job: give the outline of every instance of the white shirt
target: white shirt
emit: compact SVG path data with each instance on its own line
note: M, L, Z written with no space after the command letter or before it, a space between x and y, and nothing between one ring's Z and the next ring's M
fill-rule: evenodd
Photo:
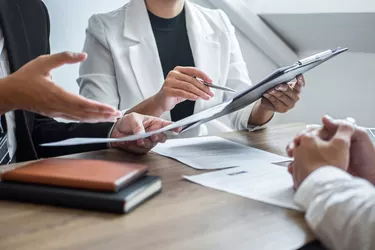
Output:
M302 183L295 196L295 202L306 211L306 219L311 228L319 239L330 249L350 250L357 249L365 250L375 249L375 189L373 185L364 179L356 178L345 172L335 167L325 167L315 171Z
M16 135L16 127L15 116L14 112L7 112L5 115L6 118L8 139L8 148L10 156L10 158L13 158L15 154L17 146ZM10 70L8 58L7 53L5 47L5 43L3 34L1 28L0 31L0 79L4 78L10 74Z

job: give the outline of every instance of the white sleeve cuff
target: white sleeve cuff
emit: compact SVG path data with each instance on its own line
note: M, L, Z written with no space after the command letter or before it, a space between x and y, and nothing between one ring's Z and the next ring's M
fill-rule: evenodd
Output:
M268 125L272 120L274 116L274 114L266 123L260 126L252 125L248 125L247 129L249 132L253 132L259 130L261 130L267 128Z
M122 119L122 117L126 114L127 110L123 110L122 112L121 110L121 118L118 119L113 125L109 132L107 136L107 138L111 138L111 133L112 135L113 130L115 127L117 123L120 119ZM113 148L111 147L111 143L107 143L108 150L109 149Z
M306 211L309 206L319 191L319 187L327 184L332 181L337 180L349 180L353 178L350 174L336 167L328 166L317 169L309 175L301 185L297 191L294 198L294 202L305 211Z

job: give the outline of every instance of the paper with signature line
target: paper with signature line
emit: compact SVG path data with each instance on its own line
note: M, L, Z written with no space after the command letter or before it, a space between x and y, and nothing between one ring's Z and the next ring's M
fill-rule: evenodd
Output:
M223 191L255 200L274 205L299 211L302 210L294 203L293 199L294 195L292 176L288 173L287 168L261 161L252 161L249 165L236 168L228 169L192 176L185 176L184 178L192 182L211 188Z
M247 166L254 160L261 160L272 163L287 161L290 159L288 158L250 147L227 140L220 137L213 136L209 137L201 137L169 140L164 144L160 144L153 149L153 151L161 155L175 159L195 169L220 169L243 166Z

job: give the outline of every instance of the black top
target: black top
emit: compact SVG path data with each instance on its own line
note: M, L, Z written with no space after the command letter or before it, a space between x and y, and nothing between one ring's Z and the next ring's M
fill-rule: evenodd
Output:
M169 72L173 70L177 66L189 66L194 67L195 65L189 41L186 25L185 9L178 15L171 19L160 18L149 11L149 16L157 45L160 59L164 75L165 79ZM188 100L175 106L175 108L171 110L171 115L172 121L178 121L193 114L194 112L195 101L190 101Z

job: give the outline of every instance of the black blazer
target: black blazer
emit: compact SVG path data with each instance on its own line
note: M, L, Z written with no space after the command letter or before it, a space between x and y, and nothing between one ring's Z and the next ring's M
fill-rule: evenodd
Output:
M15 72L25 64L41 55L50 53L49 39L50 27L48 12L42 1L38 0L0 0L0 24L5 40L5 44L8 54L11 72ZM72 123L69 124L56 122L55 120L39 115L33 113L22 111L15 111L16 121L16 127L17 147L16 158L18 162L39 159L37 158L51 157L103 149L107 147L104 144L67 147L47 148L41 147L38 144L76 137L107 137L113 123L84 124Z

